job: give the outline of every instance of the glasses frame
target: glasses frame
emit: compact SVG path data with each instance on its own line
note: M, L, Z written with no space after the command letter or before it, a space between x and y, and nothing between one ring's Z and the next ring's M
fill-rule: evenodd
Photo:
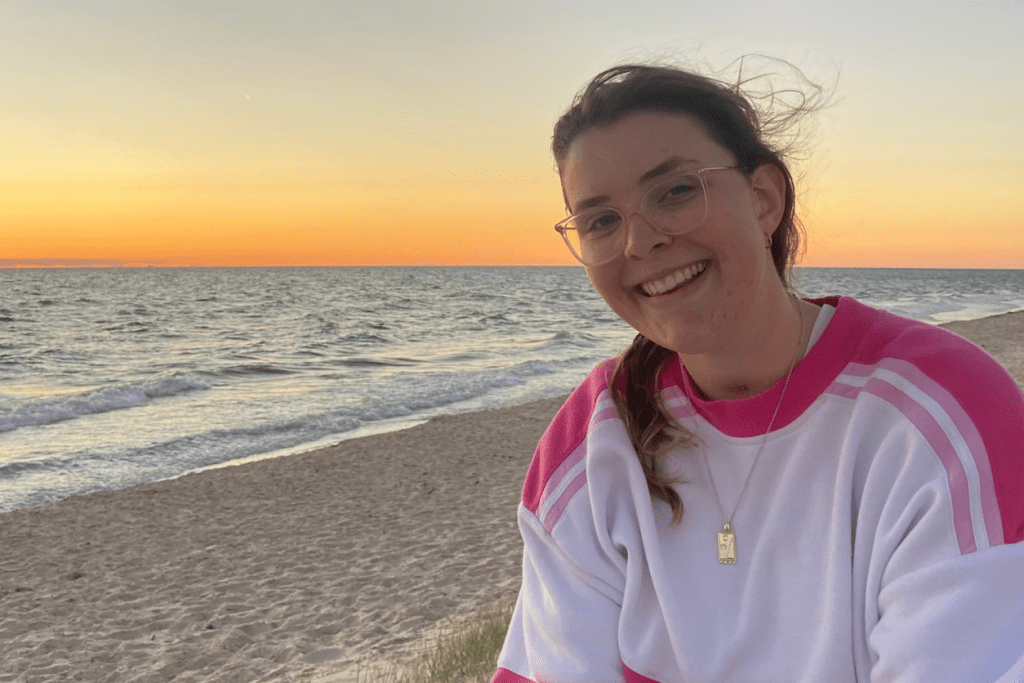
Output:
M650 227L660 234L667 236L681 235L699 228L706 220L709 210L710 203L705 175L710 172L724 170L737 170L744 171L744 167L736 166L719 166L694 169L681 173L676 177L681 178L686 176L695 175L700 181L704 199L704 215L699 222L686 230L679 232L669 232L661 228L644 214L643 205L655 188L660 187L661 183L649 190L643 197L638 208L627 216L623 211L610 206L587 208L587 213L597 210L609 210L617 212L623 219L623 223L628 231L628 218L635 213L639 213ZM604 260L593 263L586 263L573 247L566 232L576 229L567 225L582 214L578 213L567 217L555 224L554 228L562 237L570 251L577 260L585 266L591 267L605 264L617 258L618 253ZM625 244L625 230L621 238L623 247Z

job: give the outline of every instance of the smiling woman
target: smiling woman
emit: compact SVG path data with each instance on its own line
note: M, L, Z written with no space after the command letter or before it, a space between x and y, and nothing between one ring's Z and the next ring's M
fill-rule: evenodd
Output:
M1024 398L1007 372L980 349L946 331L875 310L845 296L799 299L789 277L799 245L794 186L781 144L773 146L769 132L814 108L813 99L783 113L761 112L734 86L673 67L620 66L597 75L555 126L553 149L569 217L555 225L609 307L639 333L622 356L600 364L567 401L541 440L527 475L518 517L525 548L522 586L494 683L534 682L783 680L797 682L1016 680L1024 673L1024 598L1012 597L1024 567Z

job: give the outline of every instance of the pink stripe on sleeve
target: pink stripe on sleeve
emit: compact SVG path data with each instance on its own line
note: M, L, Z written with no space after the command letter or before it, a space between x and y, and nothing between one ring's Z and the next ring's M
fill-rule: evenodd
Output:
M685 404L673 406L668 408L670 414L678 420L682 420L692 418L696 413L691 404L687 403Z
M819 341L797 368L798 372L810 359L821 365L826 358L842 363L830 376L835 377L844 372L866 377L874 367L886 367L909 380L942 406L967 445L976 464L981 498L981 517L990 546L1024 542L1024 397L1010 374L978 346L944 329L873 309L848 298L840 298L832 320ZM779 416L780 421L786 417L784 407ZM830 387L827 393L838 393Z
M958 401L943 387L922 372L915 366L909 362L889 357L879 362L878 366L899 375L923 391L938 404L952 421L957 431L966 444L978 472L981 507L990 546L1002 545L1004 536L990 460L985 445L977 428ZM852 363L848 370L850 375L867 376L872 371L872 367Z
M586 444L582 443L567 457L561 463L549 477L544 487L539 500L536 512L540 511L547 503L554 491L558 489L561 484L569 474L586 456Z
M854 400L858 397L863 388L849 385L839 382L835 382L826 391L825 393L842 397Z
M622 669L626 683L659 683L658 681L642 675L630 669L623 662Z
M572 481L562 493L548 512L543 521L545 530L550 534L564 512L574 495L583 488L587 481L587 474L584 468Z
M928 324L910 321L888 313L875 311L853 301L846 307L870 312L874 320L867 333L858 339L855 361L871 366L897 357L940 386L961 409L964 420L972 425L984 447L983 451L971 450L977 462L984 503L983 514L991 544L1000 527L1003 535L999 542L1010 544L1024 541L1024 400L1014 380L1005 369L975 344L948 331ZM993 513L991 490L998 510L999 525L990 523ZM961 413L941 403L955 421ZM982 456L987 460L987 466L979 460ZM933 391L925 387L926 392L934 396ZM965 440L971 435L962 432Z
M566 459L570 457L584 440L594 410L600 398L601 392L605 390L616 363L614 358L598 365L581 385L573 392L559 411L540 440L524 482L522 497L523 505L536 514L549 482Z
M612 419L617 419L619 416L617 408L613 405L611 406L597 411L593 416L590 423L591 428L604 421Z
M952 444L939 424L927 410L903 391L878 378L870 378L864 386L859 388L835 382L826 392L853 399L863 392L870 394L882 399L900 411L922 435L945 468L950 491L953 514L954 528L961 554L973 553L977 548L972 525L967 475Z
M587 456L587 441L582 441L575 449L550 475L541 493L541 499L538 503L536 512L540 512L547 505L548 501L572 470L580 464ZM577 476L558 498L558 502L545 516L544 526L550 533L573 495L578 492L587 482L586 471L583 477ZM595 413L590 423L591 428L606 420L614 420L618 418L618 412L613 405Z
M987 479L990 475L1000 519L1003 543L1016 543L1024 540L1024 422L1024 402L1020 390L1005 369L971 342L938 328L923 330L914 340L902 338L891 346L899 349L894 355L909 359L925 376L936 378L949 393L956 398L968 419L975 427L983 443L988 467L979 467L979 472ZM929 352L941 345L948 349L945 353ZM986 522L992 512L989 508L985 513Z
M498 668L490 683L534 683L534 682L507 669L503 668Z

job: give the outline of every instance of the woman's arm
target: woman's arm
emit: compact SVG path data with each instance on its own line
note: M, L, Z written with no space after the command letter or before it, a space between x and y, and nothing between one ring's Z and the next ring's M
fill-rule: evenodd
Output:
M621 590L593 572L580 566L579 559L570 557L555 541L529 509L521 508L520 527L524 541L523 583L505 642L492 683L537 683L549 681L590 683L611 682L620 683L623 679L617 641L617 630L622 595Z
M868 595L864 615L868 648L872 659L871 680L899 683L976 681L985 683L1024 680L1024 467L1024 396L1005 370L977 348L957 341L954 349L937 351L915 365L925 372L905 387L902 379L914 371L898 365L885 378L891 401L901 404L909 422L902 447L876 457L861 502L861 510L873 515L869 527L871 561L865 583Z

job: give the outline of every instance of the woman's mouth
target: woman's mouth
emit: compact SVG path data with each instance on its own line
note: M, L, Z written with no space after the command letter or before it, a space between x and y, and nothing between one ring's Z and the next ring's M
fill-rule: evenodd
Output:
M710 264L709 260L695 263L680 269L662 278L642 283L636 287L643 295L650 297L658 296L672 292L682 287L700 276Z

